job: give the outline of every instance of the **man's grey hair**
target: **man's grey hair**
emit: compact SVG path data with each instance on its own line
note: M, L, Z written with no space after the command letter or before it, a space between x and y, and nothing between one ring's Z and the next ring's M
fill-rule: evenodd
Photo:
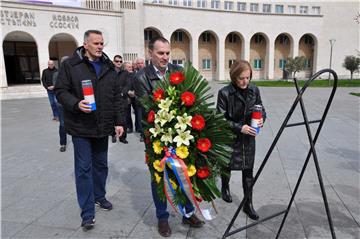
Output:
M99 35L102 35L102 32L98 30L87 30L84 34L84 42L86 42L88 38L91 33Z

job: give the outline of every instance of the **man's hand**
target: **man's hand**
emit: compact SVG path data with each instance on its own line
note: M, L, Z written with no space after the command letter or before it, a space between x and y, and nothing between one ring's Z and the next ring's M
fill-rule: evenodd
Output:
M124 130L123 126L115 126L115 131L117 139L118 138L122 136L124 132Z
M54 88L54 86L48 86L47 89L49 90L53 90Z
M90 106L88 101L84 100L81 100L78 104L79 109L85 113L90 113L91 111L91 106Z
M253 136L255 137L256 135L256 130L248 125L246 125L246 124L242 126L241 133Z
M263 126L263 118L261 118L258 123L258 127L262 128Z

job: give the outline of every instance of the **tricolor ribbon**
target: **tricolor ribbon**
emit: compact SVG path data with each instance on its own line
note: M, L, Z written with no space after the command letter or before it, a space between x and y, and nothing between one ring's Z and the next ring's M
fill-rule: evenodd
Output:
M171 169L175 176L180 188L185 195L190 201L201 213L205 220L211 220L216 217L215 213L217 213L215 208L212 203L212 207L200 207L200 205L197 201L193 190L191 181L188 175L187 167L183 160L176 155L173 148L171 146L165 154L165 157L161 161L160 165L164 170L164 174L165 178L164 183L164 193L167 199L176 212L178 212L173 202L172 198L174 198L176 194L176 192L170 181L168 173L168 169L164 166L170 163ZM186 214L185 206L180 204L176 207L178 207L181 214L187 217L191 216L191 212ZM169 195L168 191L171 191L172 197Z

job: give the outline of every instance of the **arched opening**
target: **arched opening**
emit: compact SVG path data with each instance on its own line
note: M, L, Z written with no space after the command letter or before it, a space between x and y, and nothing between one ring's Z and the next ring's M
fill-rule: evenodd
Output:
M287 59L291 57L291 51L293 42L292 38L288 35L283 33L283 34L278 35L278 36L275 41L275 45L274 64L274 78L280 79L281 78L287 78L286 72L284 71L287 60Z
M204 31L200 36L198 40L199 56L199 62L198 62L201 75L203 75L208 81L215 80L216 76L217 68L217 39L216 35L212 32L208 31Z
M15 31L8 34L4 39L3 44L3 48L5 65L7 82L8 86L22 84L40 84L40 76L37 45L33 37L29 33L19 31Z
M148 44L151 39L159 36L163 36L160 31L154 28L150 27L144 29L144 44L145 54L144 52L145 58L145 62L147 66L150 62L150 57L148 51Z
M74 37L69 34L65 33L60 33L55 35L51 38L51 39L49 43L49 55L51 60L53 60L57 68L59 67L59 63L62 57L65 56L71 56L76 48L77 48L77 43Z
M183 66L186 61L190 61L190 41L191 41L188 33L183 30L176 30L171 36L170 42L171 48L171 60L173 64L175 64Z
M267 41L266 37L263 34L259 33L255 33L251 39L250 44L250 65L251 63L253 69L253 73L252 77L255 79L265 79L266 77L266 63L267 65L266 59Z
M239 60L243 58L243 54L242 49L243 40L242 36L238 33L234 32L230 32L227 36L225 40L225 63L224 61L225 67L225 76L228 81L230 79L229 72L230 68L234 61Z
M313 72L314 62L314 52L316 43L314 38L313 36L309 34L305 34L300 38L299 45L299 56L304 56L305 58L305 66L304 73L302 76L300 71L300 77L306 77L306 78L311 76Z

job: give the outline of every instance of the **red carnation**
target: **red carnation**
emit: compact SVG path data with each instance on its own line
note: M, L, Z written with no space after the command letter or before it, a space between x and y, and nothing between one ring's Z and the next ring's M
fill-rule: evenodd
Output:
M195 115L194 115L191 121L192 128L196 130L201 131L205 126L205 120L202 115L197 114Z
M205 166L206 167L199 168L197 171L197 177L201 179L205 179L205 178L209 177L210 173L209 168Z
M162 99L164 99L164 91L160 88L158 89L153 93L153 97L155 102L160 101Z
M194 104L195 100L195 95L192 93L187 91L182 94L181 95L181 100L185 105L186 106L192 106Z
M155 119L155 113L152 109L148 114L147 121L149 123L153 123Z
M200 151L204 153L208 151L211 147L212 146L211 141L207 138L201 138L197 140L197 147Z
M185 80L185 77L182 72L173 72L175 73L171 73L169 79L171 83L172 84L176 85L179 84Z

